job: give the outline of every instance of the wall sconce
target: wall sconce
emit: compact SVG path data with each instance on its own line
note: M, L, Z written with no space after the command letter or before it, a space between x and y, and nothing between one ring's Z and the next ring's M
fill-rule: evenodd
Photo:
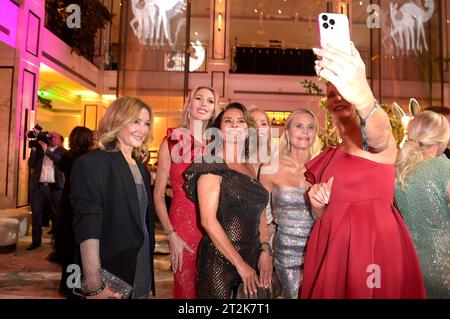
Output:
M349 15L348 8L349 10L348 5L346 1L339 1L338 4L338 13L347 15L347 16Z
M216 13L217 11L217 28L218 32L221 32L223 27L223 18L222 14L223 10L223 5L222 0L218 0L218 7Z
M218 31L221 32L222 30L222 13L219 12L218 15Z

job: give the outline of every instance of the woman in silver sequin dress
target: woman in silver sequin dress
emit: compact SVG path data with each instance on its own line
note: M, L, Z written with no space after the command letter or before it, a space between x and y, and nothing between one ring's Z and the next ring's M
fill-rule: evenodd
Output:
M448 143L450 136L450 128L447 120L442 115L428 111L424 111L415 117L408 126L408 140L399 153L396 164L396 182L395 197L398 207L404 218L405 223L409 230L415 245L421 266L426 288L427 298L450 298L450 161L442 155Z
M297 298L302 275L301 270L303 262L303 255L307 239L314 221L305 202L305 193L309 187L304 176L305 169L304 164L313 156L313 146L317 138L318 122L315 116L311 111L304 109L298 109L292 113L286 122L283 135L280 144L280 155L278 163L273 162L269 165L265 165L261 173L261 182L271 194L271 201L266 209L272 211L277 229L274 240L274 261L276 272L283 286L283 298ZM273 165L279 165L277 170L273 170Z

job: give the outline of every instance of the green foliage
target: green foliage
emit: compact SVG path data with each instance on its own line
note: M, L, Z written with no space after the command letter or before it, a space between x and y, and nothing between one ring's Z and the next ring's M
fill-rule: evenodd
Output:
M397 146L399 149L399 146L405 134L405 129L403 125L402 120L396 116L395 115L393 111L392 104L380 104L380 107L388 114L390 121L390 123L392 128L392 132L396 141Z
M324 149L330 146L334 146L338 145L340 141L340 137L337 129L332 120L332 118L327 108L327 97L321 99L319 104L320 108L324 110L325 116L325 126L321 128L318 135L320 140L321 140L323 149ZM401 120L397 117L395 115L392 109L392 105L386 104L380 104L380 107L388 114L394 137L398 147L403 139L405 129ZM312 95L322 95L323 92L317 84L310 80L303 80L299 83L304 87L305 91Z
M47 28L60 38L72 48L72 52L76 52L77 54L85 57L90 60L92 60L94 48L94 41L97 31L104 28L107 24L112 22L113 15L108 10L99 0L46 0L46 24ZM81 12L81 28L68 28L66 22L71 13L66 12L66 8L71 4L75 4L80 6Z
M319 104L320 108L324 110L325 116L325 127L320 128L318 136L322 144L322 148L324 149L330 146L334 146L338 144L340 140L340 137L336 128L333 122L330 114L327 108L327 98L325 97L320 100ZM323 95L324 93L322 89L314 82L310 80L301 80L300 83L303 87L306 92L312 95Z

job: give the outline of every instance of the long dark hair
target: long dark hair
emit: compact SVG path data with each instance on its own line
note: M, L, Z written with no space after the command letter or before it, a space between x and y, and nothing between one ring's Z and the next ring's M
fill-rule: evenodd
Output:
M76 126L71 132L69 138L69 146L71 150L76 151L89 151L90 146L92 145L93 139L93 132L88 128L81 126Z
M214 121L211 127L216 128L220 130L222 121L224 115L228 110L235 109L240 110L244 115L244 119L249 129L248 134L249 134L245 141L245 156L247 160L255 150L249 148L251 145L255 145L255 143L250 143L250 140L256 139L255 130L250 129L256 129L256 125L254 120L248 111L246 107L242 103L236 102L232 102L226 106L219 114ZM214 142L216 146L223 145L223 140Z

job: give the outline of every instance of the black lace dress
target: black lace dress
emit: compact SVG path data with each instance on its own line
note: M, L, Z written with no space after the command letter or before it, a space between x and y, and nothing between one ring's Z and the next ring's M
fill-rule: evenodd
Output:
M206 174L214 174L222 177L219 202L217 214L217 219L235 248L246 262L256 270L260 253L259 246L259 224L260 216L268 201L269 195L265 188L255 179L231 169L225 163L195 163L190 165L184 173L186 180L184 187L190 199L197 203L197 182L200 176ZM197 282L198 298L229 299L242 281L236 269L219 251L213 244L209 236L205 234L200 243L198 253L197 267L198 271Z

